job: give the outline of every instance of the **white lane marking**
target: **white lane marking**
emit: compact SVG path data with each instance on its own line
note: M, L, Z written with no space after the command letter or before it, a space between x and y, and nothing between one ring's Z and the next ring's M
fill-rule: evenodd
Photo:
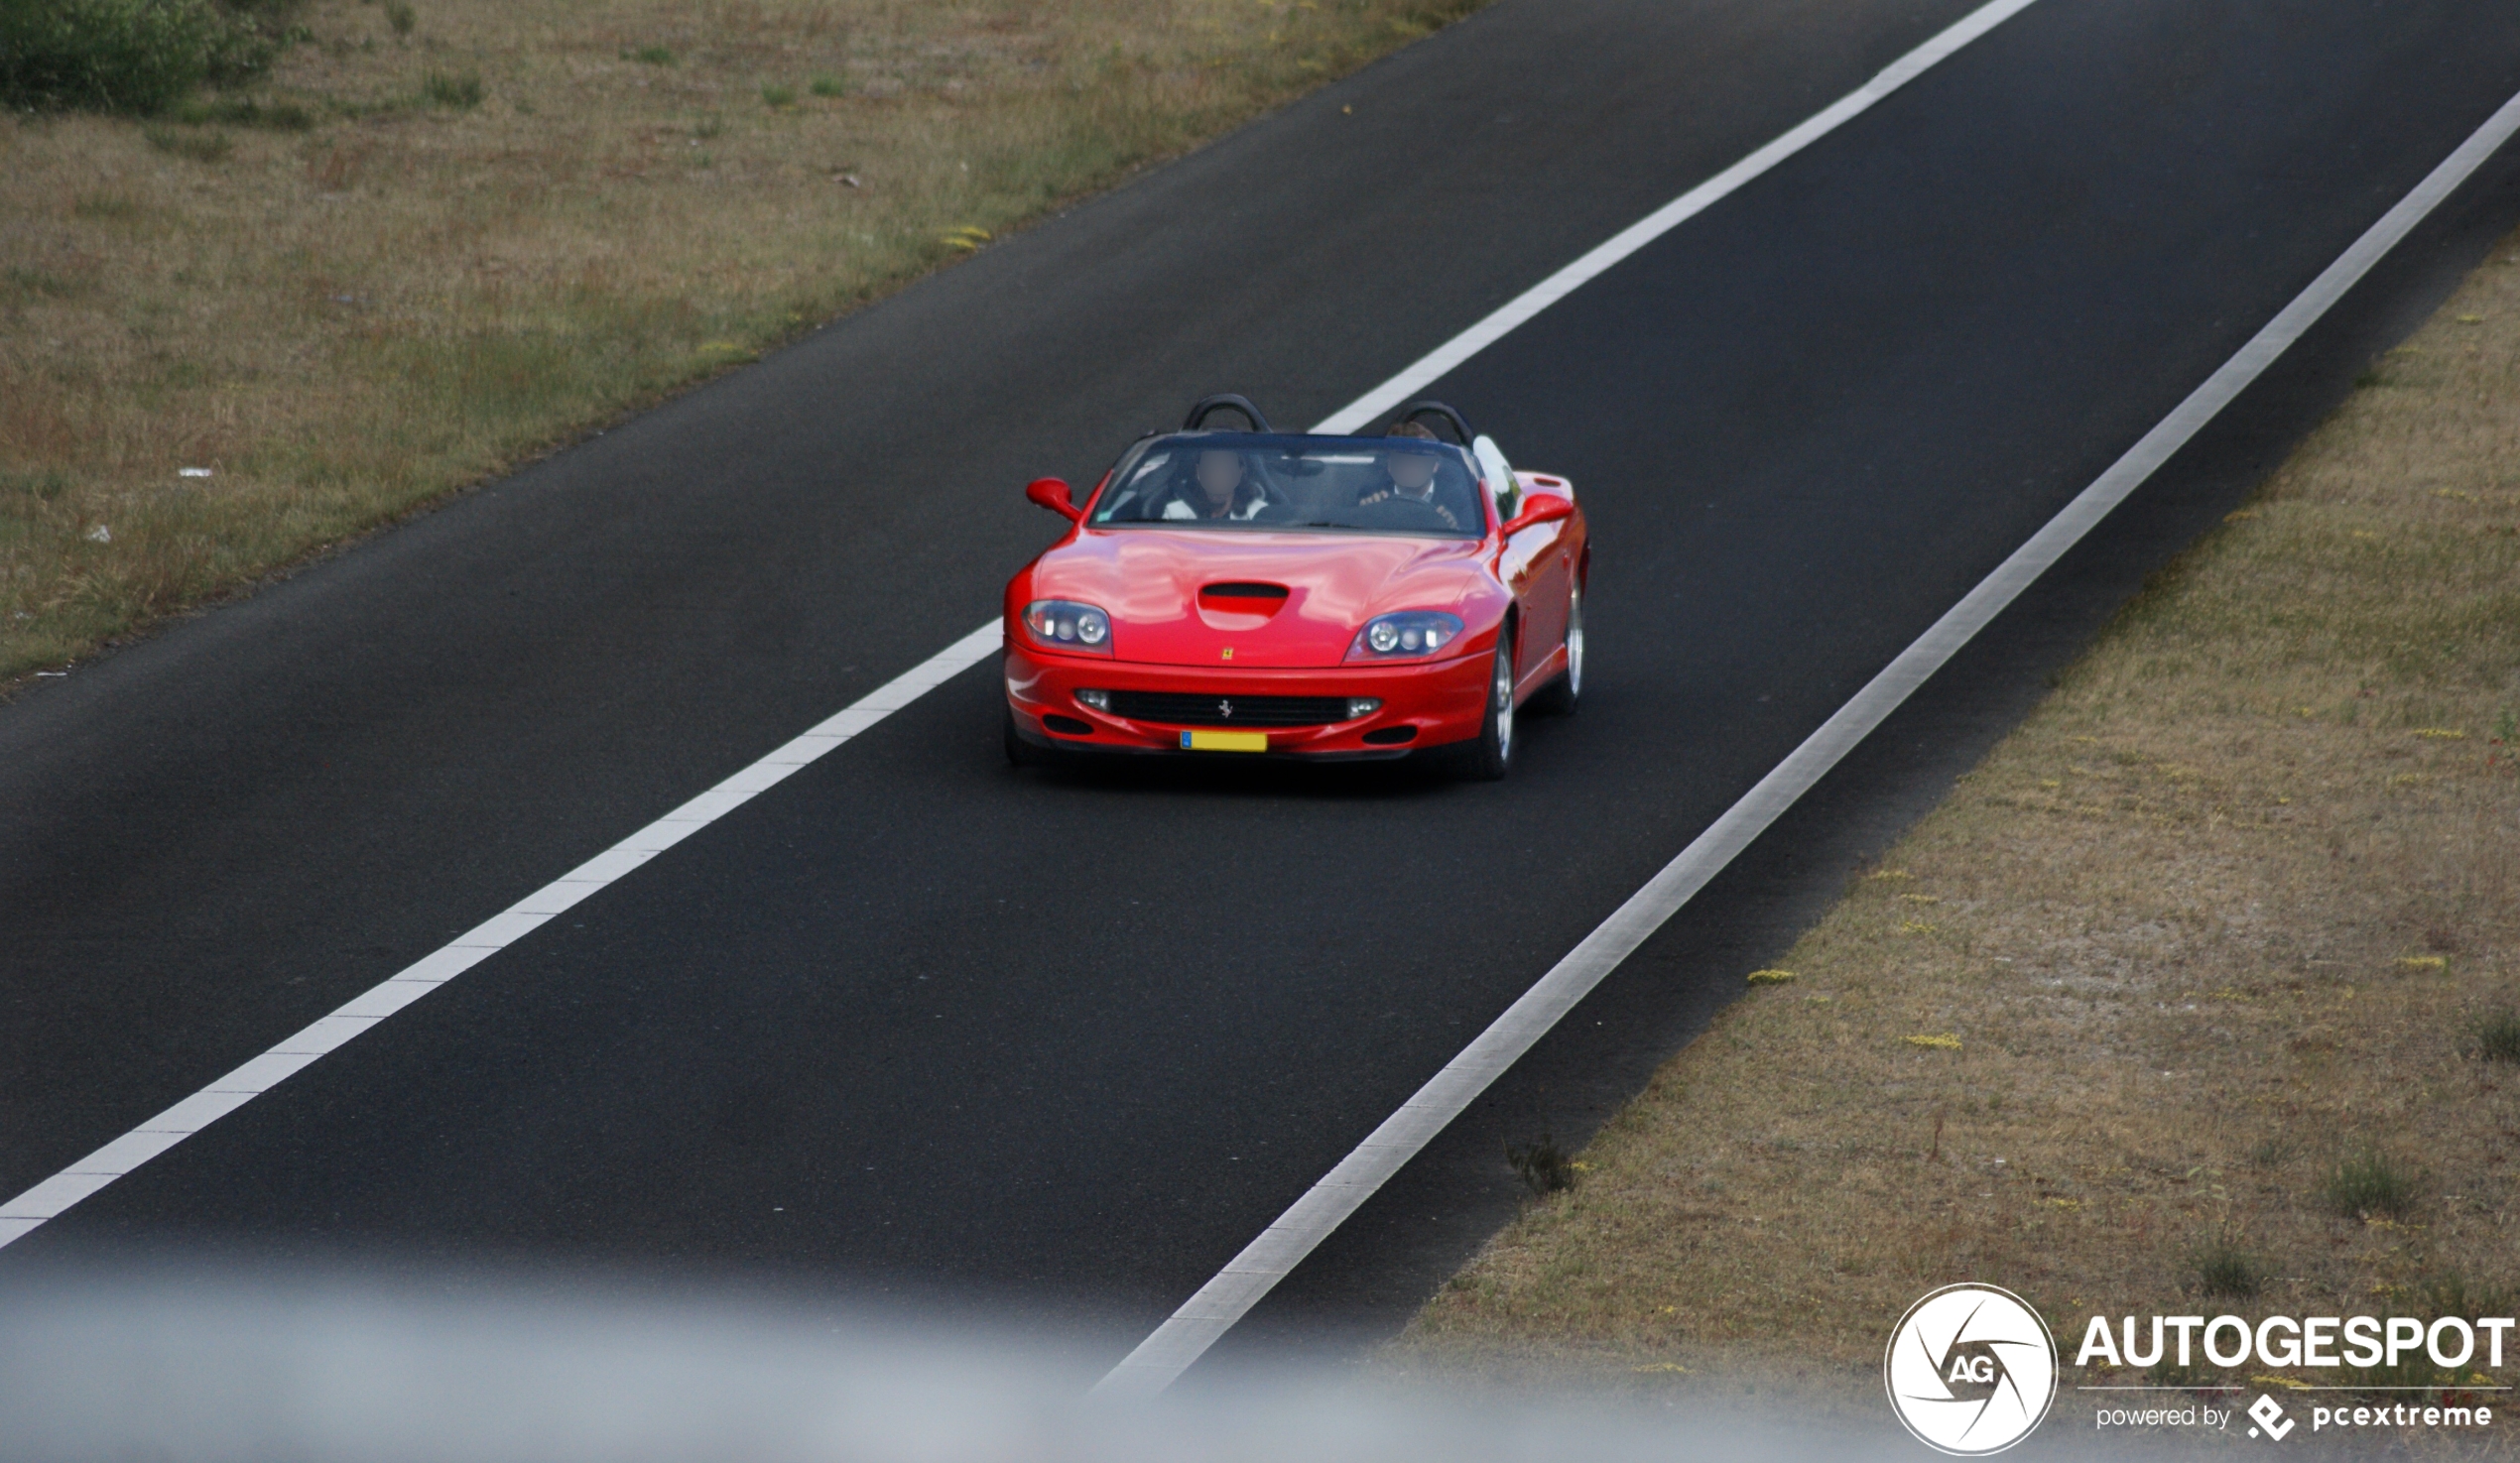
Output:
M1314 428L1319 433L1352 432L1407 399L1611 267L1841 126L2035 1L1992 0L1893 62L1860 87L1614 236L1485 317Z
M1925 633L1543 977L1097 1384L1097 1395L1149 1396L1170 1384L1606 976L1991 620L2212 419L2330 309L2378 261L2520 129L2520 96L2512 98L2190 396Z
M800 770L999 649L1000 622L992 621L577 867L126 1134L0 1206L0 1246L7 1245L216 1121L685 838Z
M999 643L1000 624L995 618L953 645L440 949L120 1139L0 1206L0 1247L4 1247L444 982L535 929L540 924L974 664ZM1324 433L1350 431L1501 337L1618 261L1826 134L2034 0L1994 0L1904 57L1854 92L1596 248L1312 429Z

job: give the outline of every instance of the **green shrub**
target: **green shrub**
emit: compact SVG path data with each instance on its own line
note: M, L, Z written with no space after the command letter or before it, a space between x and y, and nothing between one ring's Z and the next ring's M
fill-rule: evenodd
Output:
M2343 1159L2330 1174L2326 1184L2327 1198L2338 1213L2349 1217L2375 1214L2402 1215L2413 1207L2415 1188L2413 1177L2377 1150L2367 1150Z
M2507 1062L2520 1062L2520 1013L2504 1010L2479 1022L2476 1029L2476 1050L2480 1059Z
M828 74L818 74L810 81L810 91L817 97L837 97L845 95L846 87L842 78Z
M792 106L797 101L797 91L791 86L774 83L762 85L760 93L765 104L775 108Z
M416 28L416 12L408 0L387 0L383 11L393 32L399 37L409 37Z
M482 84L477 74L468 72L458 75L431 72L424 78L424 93L428 101L435 105L461 110L477 106L483 97Z
M1507 1145L1506 1160L1536 1196L1543 1197L1575 1187L1575 1169L1569 1157L1556 1143L1553 1136L1545 1133L1535 1142L1527 1145Z
M2230 1237L2223 1235L2200 1248L2194 1258L2198 1286L2205 1295L2246 1299L2258 1293L2265 1277L2257 1259Z
M269 63L275 48L247 16L208 0L0 0L0 102L24 108L71 108L155 115L206 81L236 81L258 74Z
M677 59L675 53L669 48L659 45L651 45L631 51L626 49L623 58L647 64L662 66L675 65Z

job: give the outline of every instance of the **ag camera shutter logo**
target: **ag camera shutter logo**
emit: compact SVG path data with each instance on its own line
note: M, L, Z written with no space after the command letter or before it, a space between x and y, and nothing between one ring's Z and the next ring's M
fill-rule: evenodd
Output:
M2058 1357L2053 1335L2037 1312L2017 1295L1995 1286L1963 1282L1935 1290L1914 1304L1896 1326L1884 1356L1884 1384L1894 1411L1913 1436L1941 1452L1958 1456L1981 1456L2003 1451L2030 1434L2046 1415L2057 1391Z

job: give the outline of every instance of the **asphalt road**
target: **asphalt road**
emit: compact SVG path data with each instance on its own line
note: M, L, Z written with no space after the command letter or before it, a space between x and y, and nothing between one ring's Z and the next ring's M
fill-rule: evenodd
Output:
M2179 0L2043 0L1860 119L1640 253L1438 384L1524 464L1574 476L1595 527L1588 705L1572 721L1534 721L1512 782L1456 786L1393 768L1168 767L1065 777L1004 767L992 668L976 668L5 1253L0 1270L136 1239L284 1253L535 1257L790 1272L849 1293L980 1298L1001 1312L1097 1318L1125 1350L1919 631L2163 415L2520 84L2520 19L2492 4L2200 5ZM987 619L1004 575L1054 535L1019 485L1044 471L1086 480L1129 438L1209 390L1242 389L1287 427L1323 417L1597 241L1784 130L1965 11L1966 4L1503 0L1474 19L688 398L0 709L0 1193L33 1184ZM2520 167L2492 164L2286 362L1619 974L1254 1315L1226 1350L1343 1325L1388 1326L1512 1207L1504 1138L1581 1135L2021 708L2112 604L2235 498L2520 212Z

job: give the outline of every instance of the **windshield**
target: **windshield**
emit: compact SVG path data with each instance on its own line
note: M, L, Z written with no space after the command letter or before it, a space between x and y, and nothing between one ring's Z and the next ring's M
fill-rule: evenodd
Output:
M1123 464L1094 506L1088 522L1096 528L1154 527L1228 530L1333 530L1478 539L1487 529L1473 466L1462 450L1444 443L1408 438L1360 438L1202 432L1157 438Z

